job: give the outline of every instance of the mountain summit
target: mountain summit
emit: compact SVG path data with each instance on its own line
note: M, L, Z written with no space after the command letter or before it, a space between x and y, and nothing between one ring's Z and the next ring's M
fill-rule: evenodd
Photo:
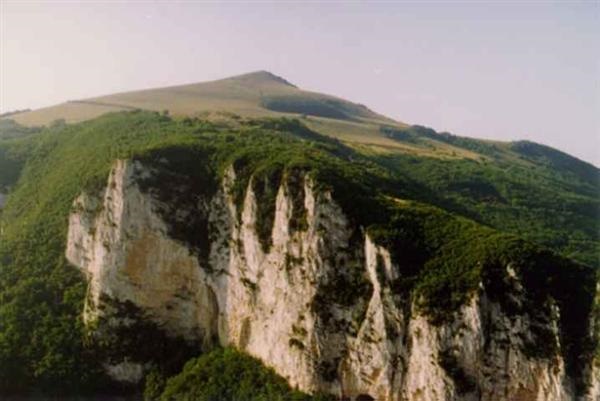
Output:
M196 117L214 117L228 112L244 117L272 117L280 115L300 115L364 123L376 122L389 124L393 121L375 113L364 106L333 96L302 90L283 78L267 71L258 71L214 81L120 93L92 98L72 101L42 109L14 114L10 117L22 125L45 125L59 119L63 119L67 122L78 122L96 117L107 112L136 109L156 111L168 111L173 115Z
M285 79L270 72L265 70L261 70L227 78L224 80L229 80L247 83L249 87L250 86L259 87L260 85L264 85L281 84L295 88L298 87Z

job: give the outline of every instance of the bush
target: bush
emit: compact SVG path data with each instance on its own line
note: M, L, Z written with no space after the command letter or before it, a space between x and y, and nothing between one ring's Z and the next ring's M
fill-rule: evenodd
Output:
M230 348L220 348L199 357L188 362L181 373L168 380L165 389L160 398L161 401L318 401L333 400L333 397L319 395L314 397L293 389L289 386L284 378L276 374L274 370L266 367L257 359Z

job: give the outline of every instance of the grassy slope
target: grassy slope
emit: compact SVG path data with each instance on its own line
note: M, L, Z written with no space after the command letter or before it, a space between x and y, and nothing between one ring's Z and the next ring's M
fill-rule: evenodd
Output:
M290 109L290 113L301 113L302 108L312 111L306 114L327 116L334 111L334 117L344 116L350 119L393 123L393 121L375 113L362 106L335 97L302 90L282 79L265 71L261 71L229 78L207 82L113 94L55 106L44 109L44 116L37 117L40 112L36 110L19 113L9 116L21 124L28 125L36 124L43 120L45 125L55 119L64 118L69 121L73 111L65 108L65 104L86 105L93 107L138 108L156 111L169 110L172 114L193 116L199 113L227 111L247 117L255 117L278 114L277 108ZM91 113L90 118L97 116L97 113Z
M54 392L59 382L61 391L76 392L96 388L101 382L95 347L86 344L79 316L85 290L82 278L63 258L68 217L73 199L85 188L97 188L103 185L112 162L117 158L138 157L153 160L166 156L174 169L194 180L200 163L217 178L228 164L235 163L242 181L234 193L241 201L245 184L253 173L264 184L260 229L261 238L268 238L274 200L273 183L266 177L288 177L291 171L308 170L323 187L331 189L335 198L357 225L368 228L376 238L401 254L412 254L409 260L400 264L408 281L393 284L403 295L424 295L423 308L434 317L456 308L477 288L477 283L511 261L522 265L535 298L533 307L543 308L545 297L552 296L563 304L565 312L566 351L571 357L582 351L581 333L586 329L584 316L590 309L595 274L593 270L556 256L533 245L423 204L429 203L469 216L477 209L478 192L462 196L438 195L427 174L441 160L426 160L422 174L415 174L414 160L381 159L380 155L364 155L333 139L312 132L296 122L288 120L239 121L231 126L191 120L174 121L168 117L146 112L131 112L105 116L79 125L54 127L39 134L0 142L0 162L15 159L15 154L26 163L15 164L12 171L21 174L10 196L1 220L0 259L0 391L35 389ZM525 200L547 194L534 188L521 194ZM466 176L478 176L483 164L461 161L474 169ZM432 178L442 181L448 167L443 164ZM509 209L498 209L499 218L514 219ZM526 214L517 219L533 223L539 216ZM390 197L415 200L411 202L389 202ZM566 186L564 197L574 196ZM8 179L13 185L17 173Z
M65 103L37 110L23 112L8 116L20 124L29 126L46 125L56 120L64 119L68 124L91 119L112 111L141 109L161 112L165 110L176 116L198 116L206 119L217 120L227 119L233 114L245 117L309 116L306 121L308 125L320 132L354 143L387 148L395 152L429 155L435 157L474 157L465 151L447 144L434 141L428 144L400 143L391 140L380 132L380 125L390 125L396 127L406 127L406 125L375 113L363 106L331 96L302 90L282 79L264 71L261 71L216 81L121 93Z

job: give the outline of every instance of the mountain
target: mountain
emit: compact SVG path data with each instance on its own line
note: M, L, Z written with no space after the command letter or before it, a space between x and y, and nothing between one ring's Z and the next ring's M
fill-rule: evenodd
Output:
M13 114L8 117L23 125L46 125L56 120L63 119L68 123L84 121L101 115L107 112L140 109L162 112L166 110L174 116L188 116L215 119L226 117L230 113L245 117L270 117L286 115L306 115L315 117L315 124L326 125L329 131L345 135L342 131L362 131L362 137L366 133L377 135L378 124L396 124L392 120L375 113L364 106L332 96L301 90L284 79L266 71L260 71L215 81L122 93L81 100L75 100L47 108Z
M77 122L96 117L109 111L140 109L158 111L168 110L173 115L201 116L206 117L214 114L231 113L246 117L273 116L283 113L306 114L321 117L363 122L373 121L380 122L392 121L375 113L363 106L335 97L302 90L285 80L269 72L260 71L215 81L122 93L81 100L73 101L39 110L19 112L9 116L22 125L45 125L60 117L68 122Z
M598 220L600 205L600 170L557 150L529 142L507 143L477 140L392 121L348 101L303 91L271 74L263 72L202 84L153 90L106 96L130 108L76 123L55 122L44 128L19 125L31 111L0 120L0 193L5 201L0 212L0 395L65 396L111 394L139 396L144 387L146 399L423 400L597 400L600 393ZM209 112L186 112L173 105L191 102L217 105ZM169 98L169 114L161 111Z
M122 93L66 103L43 109L12 114L0 120L0 138L14 137L38 130L35 124L70 123L94 118L107 112L143 110L166 112L176 118L198 118L215 123L229 124L236 119L269 118L283 117L297 118L311 130L340 140L352 148L368 155L397 174L407 176L436 199L434 203L501 230L512 232L549 247L586 264L600 266L600 199L600 181L598 168L552 148L526 141L506 142L483 140L462 137L420 126L411 126L380 115L361 105L331 96L302 90L284 79L266 71L261 71L210 82Z
M406 124L398 122L378 114L361 105L332 96L302 90L284 79L266 71L259 71L216 81L122 93L80 100L75 100L38 110L18 112L5 117L25 126L39 126L62 120L71 123L84 121L111 112L141 109L162 112L167 111L170 115L198 117L215 121L227 119L232 115L247 117L301 117L309 127L322 133L371 148L375 151L388 150L444 157L477 157L465 149L427 138L421 142L394 140L381 130L382 126L393 128L407 128Z

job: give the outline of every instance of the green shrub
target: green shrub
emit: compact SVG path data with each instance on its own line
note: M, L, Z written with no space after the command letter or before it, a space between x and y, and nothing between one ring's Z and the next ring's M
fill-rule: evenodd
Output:
M321 395L313 397L291 388L285 379L275 373L273 369L266 367L257 359L230 348L215 350L188 362L180 374L169 379L160 398L163 401L304 401L333 401L333 397Z

